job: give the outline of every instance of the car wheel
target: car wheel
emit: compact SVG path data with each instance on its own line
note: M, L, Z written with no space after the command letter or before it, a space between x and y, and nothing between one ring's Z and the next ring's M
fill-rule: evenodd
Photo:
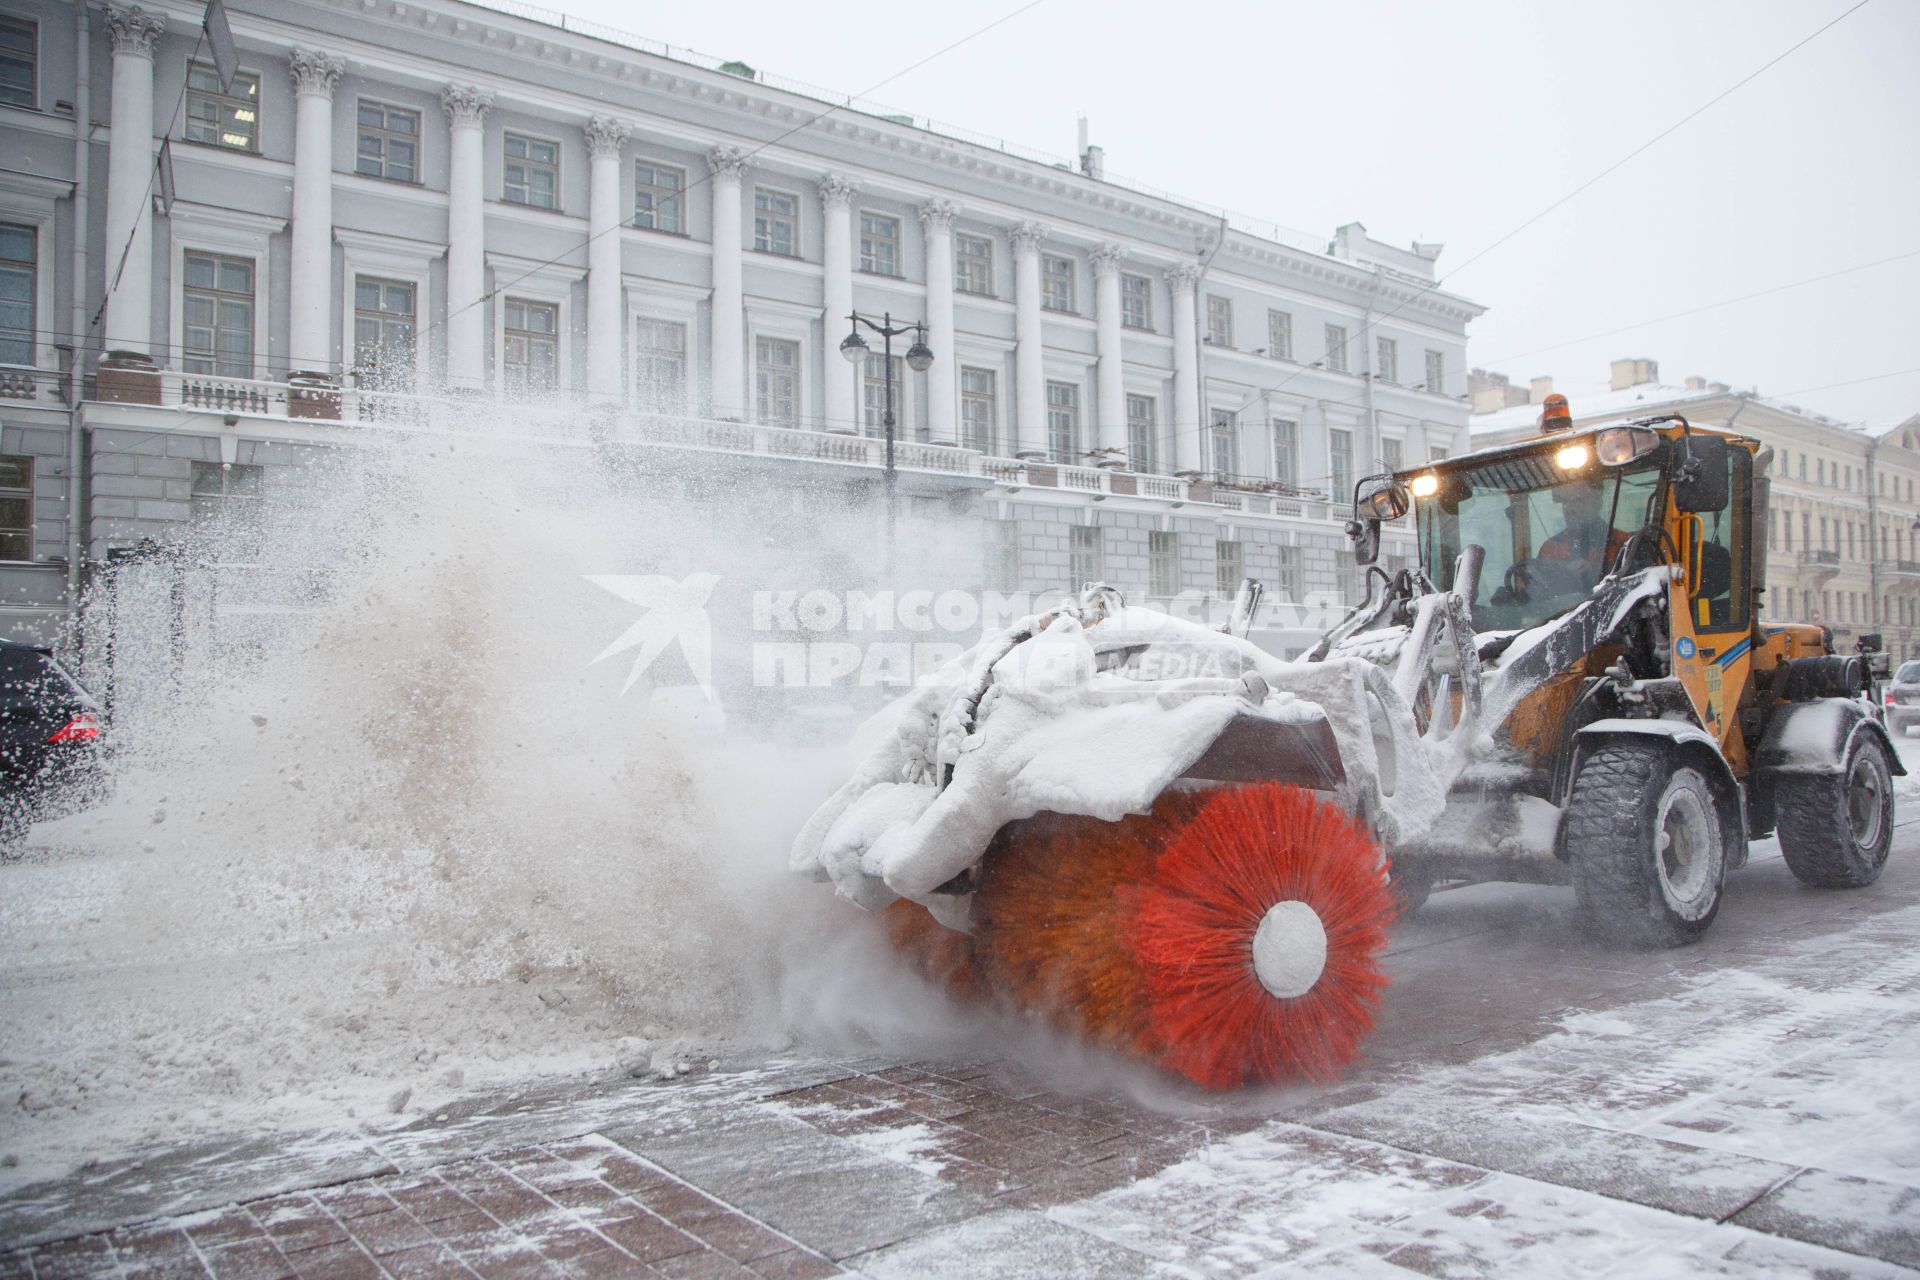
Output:
M1655 947L1680 946L1700 938L1717 914L1727 862L1728 831L1713 783L1700 770L1677 762L1665 743L1626 740L1603 744L1588 755L1574 781L1565 820L1565 841L1578 900L1593 925L1606 936L1631 945Z
M1856 732L1839 774L1781 780L1778 789L1778 832L1782 852L1790 869L1802 883L1819 887L1844 888L1868 886L1878 878L1890 850L1894 811L1892 777L1885 746L1871 731Z

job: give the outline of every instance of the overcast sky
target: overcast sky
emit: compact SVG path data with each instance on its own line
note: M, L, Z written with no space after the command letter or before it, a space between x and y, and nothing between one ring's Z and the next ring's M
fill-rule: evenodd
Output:
M1848 421L1883 427L1920 410L1920 371L1856 383L1920 364L1920 0L1874 0L1561 208L1469 265L1466 260L1850 8L1857 0L1611 0L1605 6L1476 0L1472 3L1148 3L1143 0L1041 0L1037 6L871 94L874 100L911 114L1068 156L1083 113L1114 174L1322 236L1354 219L1388 242L1442 241L1445 284L1490 309L1471 329L1470 360L1521 379L1545 372L1569 393L1604 383L1610 358L1639 354L1659 360L1665 382L1695 373L1791 400ZM641 11L625 0L562 0L568 13L848 94L860 93L1024 3L875 7L721 0ZM1661 324L1645 321L1902 254L1903 260Z

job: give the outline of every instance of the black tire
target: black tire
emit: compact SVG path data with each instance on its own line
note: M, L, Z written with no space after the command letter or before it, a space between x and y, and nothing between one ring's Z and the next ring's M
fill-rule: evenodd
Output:
M1856 731L1839 775L1782 779L1777 786L1777 834L1786 863L1802 884L1827 888L1856 888L1872 884L1882 872L1890 849L1894 812L1892 776L1884 743L1870 730Z
M1404 867L1390 862L1388 869L1389 886L1398 900L1400 918L1405 919L1417 912L1429 899L1433 886L1433 877L1425 871Z
M1715 786L1703 772L1682 762L1665 743L1627 740L1605 743L1588 754L1573 782L1563 833L1577 899L1593 925L1604 935L1632 946L1665 947L1684 945L1701 937L1717 914L1727 864L1728 828Z

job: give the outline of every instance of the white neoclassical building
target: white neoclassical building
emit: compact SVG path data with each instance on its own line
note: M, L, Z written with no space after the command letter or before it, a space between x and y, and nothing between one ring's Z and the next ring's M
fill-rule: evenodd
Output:
M200 3L81 6L62 0L0 0L0 126L12 145L0 176L0 603L13 629L44 632L99 563L140 540L175 541L220 500L268 501L306 449L351 443L369 430L460 431L479 394L518 400L528 438L614 442L806 476L812 492L866 499L881 472L885 362L841 358L852 311L923 323L934 363L918 372L896 356L899 493L980 523L973 574L983 586L1049 590L1097 576L1155 595L1227 591L1244 571L1289 598L1351 586L1341 508L1358 475L1466 447L1465 327L1481 308L1434 285L1439 245L1387 246L1353 223L1317 245L1103 177L1097 147L1071 165L841 106L736 64L704 65L613 33L591 34L453 0L231 0L239 73L224 85L202 38ZM1392 530L1387 556L1409 556L1406 530Z

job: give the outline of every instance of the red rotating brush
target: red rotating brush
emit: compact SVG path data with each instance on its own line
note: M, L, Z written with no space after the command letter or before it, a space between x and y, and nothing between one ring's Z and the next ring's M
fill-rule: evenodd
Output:
M1377 847L1362 825L1308 790L1272 783L1211 792L1194 817L1173 836L1145 879L1115 888L1122 931L1145 977L1149 1037L1162 1065L1212 1090L1300 1077L1326 1082L1356 1056L1360 1040L1370 1031L1386 978L1376 962L1397 911Z

